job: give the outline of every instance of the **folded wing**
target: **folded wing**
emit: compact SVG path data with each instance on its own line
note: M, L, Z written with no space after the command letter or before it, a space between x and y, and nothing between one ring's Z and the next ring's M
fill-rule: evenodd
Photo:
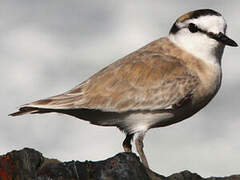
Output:
M138 51L137 54L133 53L103 69L76 87L62 94L23 105L18 112L10 115L19 115L27 113L37 113L39 109L50 109L54 111L54 109L94 109L109 112L119 112L139 110L153 110L170 108L184 99L185 97L194 92L199 82L199 80L197 76L184 66L181 60L159 53L147 51Z

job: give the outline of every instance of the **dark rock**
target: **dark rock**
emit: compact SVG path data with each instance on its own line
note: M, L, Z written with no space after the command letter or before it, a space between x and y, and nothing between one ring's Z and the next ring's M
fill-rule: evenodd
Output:
M51 180L111 180L201 180L205 178L203 178L197 174L186 171L180 172L167 177L157 174L149 169L144 168L138 157L132 153L120 153L115 156L105 160L101 161L93 162L89 161L81 162L77 161L63 162L53 159L49 159L42 156L40 152L33 150L35 149L24 148L23 150L10 152L5 155L0 156L0 180ZM207 180L240 180L239 174L234 176L220 178L212 177L205 179Z
M205 178L203 178L197 174L196 173L192 173L189 171L183 171L179 173L177 173L172 175L167 178L169 180L202 180Z
M50 163L46 165L40 169L38 174L38 178L46 179L49 177L53 179L82 179L86 180L90 179L103 180L109 179L110 180L122 180L133 179L146 180L150 180L145 168L143 166L139 161L137 156L132 153L120 153L115 156L106 160L97 162L85 161L86 162L73 161L61 163Z

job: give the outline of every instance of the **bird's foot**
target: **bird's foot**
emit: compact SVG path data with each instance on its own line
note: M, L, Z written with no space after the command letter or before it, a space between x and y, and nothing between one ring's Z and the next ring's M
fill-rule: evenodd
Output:
M125 139L122 144L123 148L125 152L132 152L132 148L131 141L133 137L133 134L127 134L126 138Z
M135 141L136 149L144 166L149 169L149 167L145 154L143 150L143 145L144 147L143 143L143 139L145 134L144 132L139 132L141 133L138 133Z

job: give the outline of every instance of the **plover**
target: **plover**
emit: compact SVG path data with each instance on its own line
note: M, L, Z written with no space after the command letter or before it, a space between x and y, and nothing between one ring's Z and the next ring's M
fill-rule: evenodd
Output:
M116 126L126 134L126 138L123 142L123 147L126 152L131 152L131 141L136 134L135 143L136 149L145 167L149 166L143 150L143 141L145 133L152 128L167 126L181 121L193 115L205 106L215 95L220 87L222 74L221 65L221 59L225 45L234 46L238 46L236 42L226 36L226 30L227 26L225 21L221 14L211 9L200 9L183 15L176 20L171 29L168 36L154 41L109 65L72 89L62 94L51 97L26 104L20 107L18 112L9 115L16 116L24 114L47 113L54 112L67 114L89 122L96 125L107 126Z

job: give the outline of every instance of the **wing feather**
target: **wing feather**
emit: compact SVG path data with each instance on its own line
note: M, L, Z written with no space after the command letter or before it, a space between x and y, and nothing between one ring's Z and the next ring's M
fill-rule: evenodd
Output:
M116 68L113 68L114 64L95 75L75 88L63 94L46 99L37 101L27 105L28 106L41 107L45 108L70 109L82 108L89 109L98 109L104 111L113 111L146 110L164 109L178 103L185 97L192 93L193 93L199 82L198 77L191 72L182 64L180 60L165 56L160 54L159 55L153 54L155 55L149 55L148 58L133 62L129 61L120 65Z
M106 67L85 81L74 88L62 94L21 106L24 107L32 107L50 109L95 109L108 112L118 112L140 110L148 110L165 109L175 105L182 101L186 97L190 97L189 94L193 94L199 83L199 79L198 76L185 66L182 60L166 54L162 51L158 44L161 40L153 42Z

